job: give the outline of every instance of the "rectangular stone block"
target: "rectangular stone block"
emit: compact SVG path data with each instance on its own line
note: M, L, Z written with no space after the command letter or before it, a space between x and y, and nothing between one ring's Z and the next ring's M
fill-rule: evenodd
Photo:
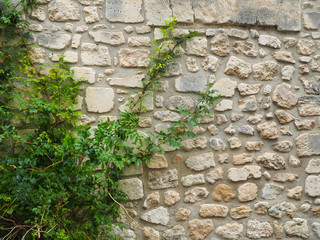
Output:
M311 96L303 96L299 98L298 103L298 112L300 116L320 116L320 96L317 96L313 95Z
M108 21L113 22L135 23L141 22L145 21L141 14L142 4L142 0L107 0L106 3L106 17Z
M98 66L111 66L111 59L108 48L109 47L97 45L92 43L83 43L81 47L81 60L83 64L83 65Z
M295 139L297 154L299 157L306 156L320 155L320 134L309 134L305 133L307 134L302 134L300 135Z
M85 100L87 105L87 110L90 112L104 113L108 112L112 110L114 106L114 99L115 97L114 92L112 88L96 87L87 87L86 92Z
M173 17L171 8L170 7L170 0L145 0L145 7L147 23L149 25L157 26L161 26L165 25L165 24L164 20L168 20L168 19Z

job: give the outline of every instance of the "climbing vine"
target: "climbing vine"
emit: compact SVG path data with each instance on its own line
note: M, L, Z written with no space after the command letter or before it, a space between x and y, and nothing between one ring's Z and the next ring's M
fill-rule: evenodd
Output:
M193 109L177 109L181 115L181 120L173 124L166 133L143 135L139 132L139 114L144 112L143 102L149 91L157 89L161 84L161 78L165 73L168 66L179 53L179 47L186 41L195 36L197 32L193 31L175 38L170 34L176 23L175 19L169 21L161 29L164 39L154 41L155 56L151 56L147 79L138 95L129 99L127 109L120 113L117 120L100 121L96 129L79 125L80 112L75 111L76 100L81 91L80 81L74 79L73 71L62 56L60 62L50 65L37 66L31 56L34 46L30 46L27 38L31 35L27 30L28 23L23 16L38 4L32 0L22 0L15 5L5 0L0 5L0 32L1 36L0 67L0 208L0 239L119 239L111 233L115 224L123 227L117 220L122 210L121 203L126 200L126 195L119 189L118 182L127 164L148 164L149 160L155 152L165 152L162 148L163 144L180 147L182 138L196 136L190 130L190 126L199 126L199 116L210 114L210 106L219 98L210 85L201 96Z

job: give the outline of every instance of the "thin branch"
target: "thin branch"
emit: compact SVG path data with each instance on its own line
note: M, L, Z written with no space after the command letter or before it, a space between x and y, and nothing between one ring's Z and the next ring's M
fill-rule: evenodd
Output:
M31 168L27 168L26 170L34 171L35 172L40 172L41 173L47 170L47 169L52 167L64 161L62 159L61 161L54 163L48 166L44 169L40 170L36 170Z
M4 217L4 216L10 208L13 203L15 202L16 198L9 204L9 205L6 210L2 215L1 218Z
M32 229L36 226L34 226L30 228L24 235L21 240L24 240L27 234L32 230L34 230Z

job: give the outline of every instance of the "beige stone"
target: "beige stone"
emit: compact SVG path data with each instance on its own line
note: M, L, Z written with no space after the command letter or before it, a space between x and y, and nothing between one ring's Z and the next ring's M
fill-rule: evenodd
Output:
M271 224L268 222L261 222L256 219L252 219L254 220L249 220L247 224L247 237L251 238L252 239L258 239L271 237L273 233L273 229Z
M161 154L155 153L150 159L150 161L148 165L147 164L148 168L153 169L161 169L166 168L168 167L168 163L165 156Z
M312 130L315 126L315 120L311 119L295 119L294 123L296 128L300 131L301 130Z
M184 176L181 178L181 182L184 187L189 187L195 185L203 184L205 183L205 179L203 174L197 174L193 175L188 175Z
M182 142L182 149L186 151L190 151L196 149L206 149L207 147L207 139L204 137L199 137L196 139L189 139Z
M241 168L229 168L228 171L228 179L234 182L243 181L248 180L246 179L252 178L256 179L261 178L261 168L260 166L248 165Z
M146 49L135 49L123 48L118 51L120 62L120 66L123 67L144 67L142 68L148 67L149 63L149 57L150 51Z
M149 37L139 36L137 37L130 37L128 40L128 46L131 47L150 47L151 45L151 41Z
M207 189L204 187L195 187L185 192L185 196L184 201L185 202L189 203L187 202L193 203L201 201L207 197L209 193Z
M206 236L210 234L210 232L215 228L211 219L194 219L188 222L189 233L189 236L191 240L201 240L205 239Z
M220 202L222 201L224 202L228 202L232 200L235 196L233 188L230 187L224 184L220 184L215 187L213 192L212 195L213 200Z
M275 117L276 115L278 122L279 120L279 123L283 124L288 123L294 120L295 119L294 116L287 112L283 110L278 109L278 110L275 111Z
M261 86L261 84L251 84L242 83L238 84L237 88L241 96L252 95L258 94L260 90Z
M233 44L233 48L236 53L241 53L249 57L256 57L257 55L257 51L255 46L254 43L247 41L235 41Z
M236 81L232 81L228 78L223 78L218 80L213 84L212 89L213 89L217 90L222 97L233 97L235 90L237 86L237 82Z
M204 36L197 36L191 39L186 42L186 54L191 55L193 55L203 57L207 55L207 38Z
M291 52L285 51L278 51L272 54L272 55L277 61L282 62L293 63L294 65L295 61L293 57Z
M313 40L304 39L300 39L297 44L297 50L298 54L303 55L309 56L315 52L315 44Z
M159 205L160 201L160 195L158 191L156 192L150 193L146 198L143 204L143 208L147 209L151 208L156 207Z
M240 78L241 79L247 79L251 73L252 71L252 69L251 64L245 61L234 56L231 56L228 61L224 73L228 75L232 75Z
M209 55L210 56L206 56L206 57L201 63L202 68L206 71L208 70L212 72L216 72L219 68L221 64L221 59L220 61L217 57Z
M269 47L274 48L276 49L281 48L281 41L276 37L268 35L260 35L258 41L258 42L260 45Z
M235 165L242 165L248 163L250 163L254 161L254 157L253 154L245 153L241 153L243 154L233 155L233 159L232 163Z
M248 205L242 205L238 207L231 208L230 213L231 218L234 219L239 219L249 217L252 211L251 207Z
M245 97L239 100L238 103L239 109L243 112L252 112L256 111L258 107L257 104L256 97L254 95L250 95L252 96Z
M57 22L75 21L79 21L80 19L80 9L77 3L71 0L54 0L49 3L48 8L48 16L50 20L50 21Z
M144 227L143 229L144 235L146 238L146 240L158 240L160 238L160 234L158 230L157 232L154 228L150 227Z
M147 222L149 222L154 224L167 225L169 221L169 213L167 209L161 206L161 207L156 208L144 213L140 216L141 219Z
M268 121L268 122L261 123L257 125L257 129L259 133L261 138L266 139L277 139L278 137L278 130L276 122L272 121Z
M253 76L255 80L268 81L273 80L276 75L278 72L280 67L278 66L280 65L275 62L271 61L267 61L265 62L257 63L252 65L253 71Z
M107 78L107 80L110 86L122 87L129 88L142 88L143 85L142 82L145 77L145 75L143 74L138 74L136 75L131 75L123 77L119 77Z
M270 206L269 207L269 202L261 202L261 201L257 203L254 206L255 212L258 214L262 215L266 215L268 212L268 210Z
M41 21L43 22L46 18L46 13L43 7L39 7L39 6L35 8L31 11L30 18L36 20Z
M192 1L190 0L171 0L171 7L173 15L174 16L175 16L178 22L185 23L193 23L194 19L194 14L192 6Z
M252 183L246 183L242 185L238 188L238 200L241 202L246 202L251 201L257 198L257 196L258 188L256 184Z
M306 156L319 155L320 155L319 141L320 141L320 134L309 134L305 133L300 135L295 139L297 153L298 157Z
M223 170L220 166L219 168L216 168L207 173L206 178L206 179L209 183L213 184L218 180L222 179L223 177Z
M301 186L297 186L293 188L287 190L287 197L293 199L300 200L302 195L303 187Z
M176 214L176 220L179 221L186 221L188 218L191 212L189 209L185 208L179 208Z
M127 179L119 180L119 189L125 193L126 193L130 201L131 200L138 200L142 198L143 198L144 194L143 189L143 185L142 181L138 178L129 178L131 179Z
M227 217L229 210L227 206L219 204L204 204L200 205L199 215L202 217Z
M124 36L122 32L110 31L106 30L102 29L104 30L94 31L89 31L89 36L94 39L95 42L98 43L103 43L108 44L114 46L118 46L124 44L125 42Z
M81 60L83 64L83 65L88 66L88 65L95 66L110 66L111 64L111 58L109 53L109 49L105 46L102 46L91 43L83 43L81 46Z
M298 102L298 98L296 94L290 91L291 90L291 86L289 84L283 83L278 85L277 85L274 90L272 98L273 101L277 106L289 109L293 108L297 103Z
M216 228L215 232L219 235L224 239L233 240L241 239L243 231L243 225L239 223L233 222L231 223L226 223L223 225Z
M228 140L231 150L232 149L240 148L242 146L242 142L239 138L235 137L233 137L229 139Z
M94 112L103 113L108 112L112 110L114 106L114 98L115 98L113 89L109 88L99 87L87 87L85 100L87 105L87 108L89 112Z
M186 64L188 71L194 73L199 71L199 66L198 68L197 60L194 58L189 58L191 57L187 58L186 63Z
M110 0L106 0L106 17L108 21L113 22L135 23L141 22L145 21L141 14L142 8L142 0L137 0L133 1L127 0L116 0L118 1Z
M83 9L83 13L84 15L85 21L87 24L90 23L94 23L99 21L100 19L98 13L98 8L94 6L88 6Z
M228 56L230 51L229 48L229 43L228 36L224 34L219 34L215 36L212 39L210 44L211 44L210 52L216 55L223 57Z
M285 141L280 141L271 145L271 147L274 151L279 152L286 153L291 151L293 147L293 146L292 142L288 140L283 140Z
M265 152L256 159L257 164L258 163L261 163L265 168L270 169L278 170L287 168L286 167L286 165L284 159L281 155L275 153L269 152Z
M171 206L178 202L179 200L180 202L180 196L178 192L171 190L167 190L169 191L164 192L164 201L167 206Z

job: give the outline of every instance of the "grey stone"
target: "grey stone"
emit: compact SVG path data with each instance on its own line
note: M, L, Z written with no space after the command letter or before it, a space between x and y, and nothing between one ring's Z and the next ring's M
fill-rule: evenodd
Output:
M202 174L198 174L194 175L188 175L181 178L181 182L184 187L189 187L191 186L205 183L204 175Z
M141 13L142 9L142 0L137 0L133 1L129 0L107 0L106 3L106 17L108 21L112 22L116 22L133 23L143 22L144 20Z
M38 38L38 42L39 46L42 46L48 48L52 50L60 50L64 49L70 45L71 41L71 36L67 34L64 34L58 33L56 34L41 34Z
M304 26L307 29L311 30L315 30L319 29L320 23L320 13L318 12L307 12L303 14Z
M159 207L155 209L154 209L142 214L140 217L143 220L151 223L163 225L167 225L169 221L169 213L167 209L163 207Z
M173 188L178 186L178 171L175 169L171 169L164 172L160 171L150 171L148 174L149 183L148 184L151 189L160 189Z
M223 151L225 150L227 146L225 142L222 139L218 138L210 138L210 144L211 148L212 148L216 151Z
M256 159L257 164L258 163L261 163L265 168L269 169L278 170L285 169L286 167L285 162L283 157L275 153L267 152L265 152Z
M122 32L116 32L105 30L100 30L98 31L89 31L89 36L93 38L96 43L102 43L109 44L113 46L117 46L121 45L125 43L124 37Z
M238 128L239 133L246 135L248 135L253 136L255 131L253 127L249 125L243 125Z
M167 67L166 72L164 76L169 77L173 76L177 76L182 75L182 68L180 63L172 62L174 63L170 63Z
M285 215L287 215L292 218L293 218L296 212L296 207L293 203L284 201L283 202L276 204L272 206L268 209L268 214L273 217L277 218L281 218Z
M207 84L207 80L205 76L201 75L197 75L193 76L184 76L180 77L175 80L175 87L176 91L181 92L204 92Z
M198 155L190 156L185 162L186 166L191 169L195 171L201 171L207 169L211 167L215 167L214 154L211 152L206 152L208 153L203 153Z
M320 142L320 134L309 134L305 133L298 136L295 140L298 158L299 157L305 156L320 155L320 150L319 146Z
M135 49L123 48L118 51L120 62L120 66L123 67L144 67L142 68L148 67L149 63L149 59L150 51L146 49Z
M320 173L320 159L311 159L311 161L310 159L306 168L305 167L305 172L309 174L316 174Z
M312 223L312 229L315 234L319 239L320 237L320 223L316 222Z
M80 9L77 3L73 1L69 0L54 0L49 3L48 8L48 12L49 20L55 22L75 21L79 21L80 19Z
M285 141L282 141L272 144L271 147L274 151L279 152L286 153L291 151L293 147L293 146L292 142L288 140L283 140Z
M281 48L281 41L276 37L268 35L260 35L258 41L258 42L260 45L269 47L274 48L276 49Z
M125 240L134 240L136 239L136 235L134 231L129 229L123 229L121 230L119 226L112 225L112 234L114 234L119 237L123 238Z
M292 219L294 220L285 222L284 226L286 234L289 236L298 237L300 237L304 239L308 239L309 237L309 231L308 227L307 220L300 218L294 218Z
M295 127L296 125L297 130L312 130L314 128L315 124L315 120L311 119L297 119L294 121Z
M320 116L320 96L303 96L298 99L298 112L300 116Z
M300 79L302 83L303 87L305 91L308 95L320 95L320 84L314 81L311 81L305 78L301 77Z
M283 39L284 47L287 49L293 47L296 45L297 41L295 38L290 37L286 37Z
M185 192L185 195L184 202L189 202L191 203L198 202L204 199L208 196L209 192L208 191L205 187L195 187L189 190L190 191Z
M175 226L169 229L163 231L162 237L166 240L175 240L179 239L184 240L186 239L185 234L185 230L183 226L179 225L175 225Z
M119 189L124 192L128 196L129 200L138 200L144 197L143 189L143 185L142 181L138 178L129 178L131 179L127 179L119 180Z
M165 25L164 19L172 18L172 11L170 8L170 1L168 0L156 1L158 0L148 0L144 3L146 15L147 25L157 26L161 26Z
M248 237L252 239L259 239L264 238L271 237L273 233L273 229L271 224L268 222L261 222L256 219L252 220L249 220L247 224L247 237Z
M262 191L262 198L267 200L271 200L275 199L284 191L284 187L280 185L278 185L271 183L266 183Z
M243 229L243 225L239 223L233 222L231 223L226 223L216 228L215 232L223 238L225 239L232 240L237 240L241 238L242 237Z
M189 110L194 107L194 100L190 97L188 96L176 95L168 98L165 102L166 107L170 110L174 111L178 111L177 108L184 109L189 109Z

